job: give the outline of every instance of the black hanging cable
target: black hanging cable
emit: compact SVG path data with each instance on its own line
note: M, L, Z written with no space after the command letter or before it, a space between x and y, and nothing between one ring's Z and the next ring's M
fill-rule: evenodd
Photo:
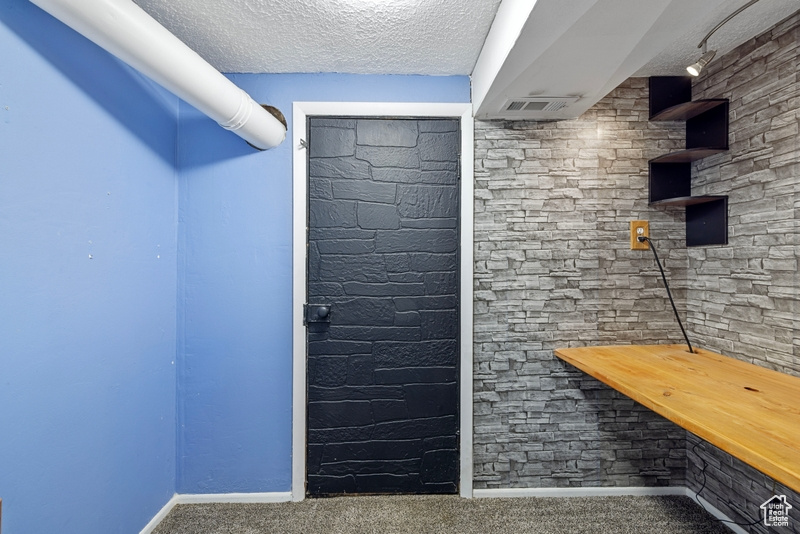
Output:
M702 463L700 474L702 475L702 483L700 489L692 496L699 506L708 513L713 516L713 514L709 511L701 500L701 494L705 488L707 482L706 475L707 463L703 457L696 451L699 442L695 442L692 448L692 451ZM760 519L751 520L749 523L741 523L726 519L714 517L715 520L723 523L727 523L740 526L752 526L756 524L761 523ZM746 511L740 511L739 514L746 519L752 519L746 516Z
M664 271L660 262L653 242L647 236L640 236L637 238L639 242L647 242L654 255L657 264L661 273L664 284L677 321L685 339L689 349L689 352L694 353L694 351L681 321L670 290Z

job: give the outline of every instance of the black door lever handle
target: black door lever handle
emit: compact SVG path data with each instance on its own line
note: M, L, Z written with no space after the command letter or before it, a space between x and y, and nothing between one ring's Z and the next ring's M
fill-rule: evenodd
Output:
M315 323L330 323L331 306L327 304L304 304L304 325Z

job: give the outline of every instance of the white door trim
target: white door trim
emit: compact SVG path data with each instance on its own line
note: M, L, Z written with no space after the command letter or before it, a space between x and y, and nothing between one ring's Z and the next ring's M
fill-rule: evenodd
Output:
M347 102L295 102L293 106L292 135L293 165L293 291L292 317L293 361L292 496L292 500L299 501L305 498L306 464L306 334L302 321L302 307L306 299L307 195L307 154L303 144L306 134L306 119L313 115L376 117L406 117L433 118L450 117L460 119L461 138L460 221L460 475L460 496L472 498L473 457L472 438L473 405L472 354L473 322L473 163L474 159L472 106L468 103L369 103Z

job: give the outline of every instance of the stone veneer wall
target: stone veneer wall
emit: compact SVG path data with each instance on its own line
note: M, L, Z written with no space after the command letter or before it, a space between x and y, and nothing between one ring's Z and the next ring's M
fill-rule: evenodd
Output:
M800 515L797 510L800 503L800 494L775 481L754 468L688 432L687 451L688 465L686 486L695 492L748 532L767 534L797 534L800 530ZM789 512L790 520L790 527L765 527L759 506L776 495L784 495L793 507Z
M685 431L555 358L553 348L593 344L681 342L682 337L672 315L651 251L629 251L629 220L646 219L670 274L678 307L685 310L686 261L683 209L649 210L647 187L648 159L684 147L683 123L648 123L647 79L629 79L577 120L553 122L476 122L474 317L475 404L474 443L474 488L684 485Z
M695 344L790 374L800 375L798 245L800 170L798 59L800 14L795 14L769 31L712 62L694 87L694 98L726 97L730 99L730 151L695 163L694 194L729 194L729 245L685 249L683 210L647 208L647 159L682 147L682 123L647 123L646 79L629 79L579 119L554 123L476 122L475 281L475 488L586 486L688 485L735 521L759 520L759 505L774 494L783 494L800 511L800 496L711 445L682 430L553 357L553 348L588 344L681 342L650 255L627 250L628 220L641 218L651 221L651 232L667 265L679 310L685 310ZM768 532L758 523L745 530ZM793 513L795 531L800 519Z
M693 98L728 98L730 102L729 151L695 162L693 181L696 194L729 194L729 242L727 246L693 248L689 250L689 287L688 325L700 346L800 377L800 319L798 265L798 209L800 205L800 84L798 80L800 44L800 12L711 63L693 88Z
M693 87L693 98L730 98L730 151L695 163L695 194L729 194L729 242L728 246L693 248L688 251L688 327L699 346L800 377L800 281L798 273L800 186L800 80L800 12L711 63ZM795 530L751 526L753 532L800 532L800 495L716 448L693 437L689 440L688 486L697 491L703 484L701 457L708 464L702 496L739 523L760 518L759 505L775 494L784 494L794 507L790 512Z

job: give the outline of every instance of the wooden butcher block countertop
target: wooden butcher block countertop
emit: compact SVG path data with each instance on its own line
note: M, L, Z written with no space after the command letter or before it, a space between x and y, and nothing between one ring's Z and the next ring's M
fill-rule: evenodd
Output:
M702 349L690 354L686 345L630 345L555 349L556 356L574 366L796 491L800 491L800 378L774 371Z

